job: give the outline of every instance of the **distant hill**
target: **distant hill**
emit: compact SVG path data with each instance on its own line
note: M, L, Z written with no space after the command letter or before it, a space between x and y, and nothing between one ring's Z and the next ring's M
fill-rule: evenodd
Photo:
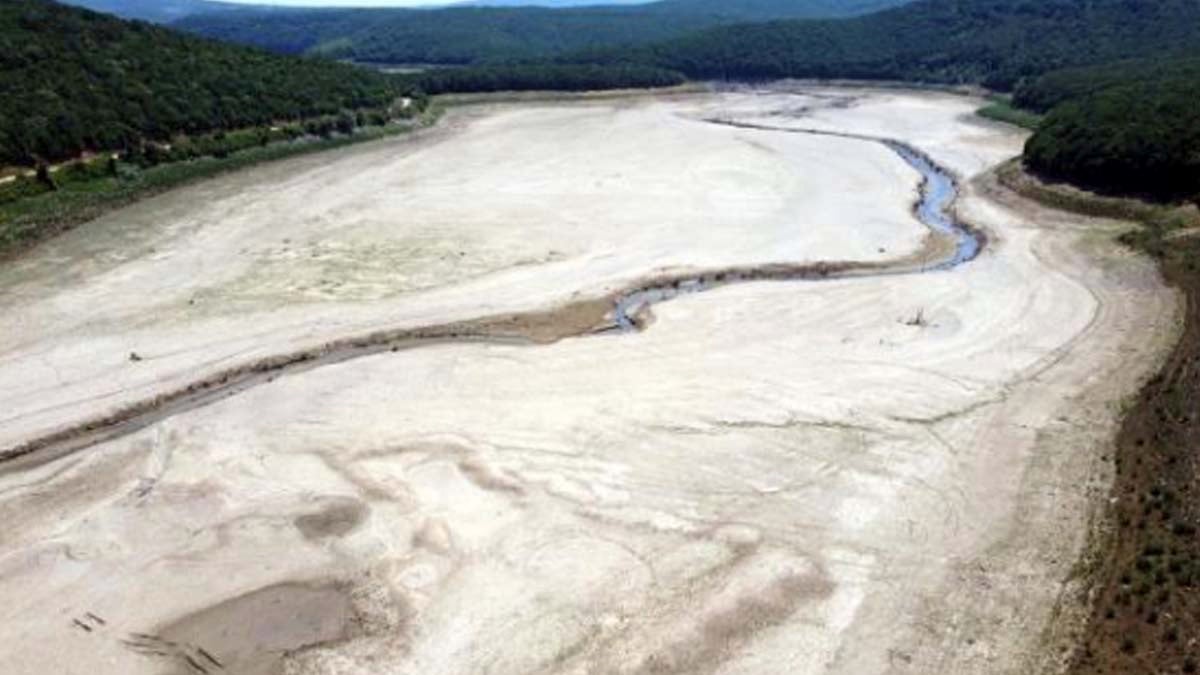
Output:
M1124 58L1189 52L1200 48L1200 0L922 0L898 8L840 21L779 21L718 27L636 50L595 51L577 55L574 60L592 63L634 62L674 69L699 78L841 77L981 83L1007 90L1023 78L1064 67L1092 65Z
M296 10L296 6L282 5L226 2L222 0L57 0L60 2L122 17L159 23L167 23L179 20L187 16L225 11L249 11ZM461 7L532 7L566 8L601 5L608 6L646 4L655 0L464 0L460 2L446 0L442 2L430 2L428 8ZM308 9L319 8L319 4Z
M445 4L460 7L533 7L568 8L594 6L640 5L649 3L654 0L509 0L467 0L463 2L450 2Z
M906 4L908 0L696 0L662 0L648 7L651 11L699 13L737 17L745 19L772 19L795 18L804 19L827 18L840 18L867 14Z
M444 4L456 7L533 7L566 8L647 5L653 5L652 10L669 13L678 11L750 18L775 18L794 17L809 18L850 16L867 13L902 4L905 0L890 2L883 0L466 0L462 2L449 2Z
M651 4L553 9L541 7L457 7L435 10L375 9L296 9L189 16L173 25L206 36L292 54L315 54L334 58L393 63L481 64L552 58L577 51L640 45L675 38L694 31L751 20L845 16L897 6L908 0L668 0Z
M1048 113L1025 149L1026 164L1042 175L1109 192L1200 200L1200 0L919 0L914 3L863 16L838 20L786 20L719 26L649 46L585 50L559 59L565 63L654 67L678 71L692 78L765 79L790 77L880 79L923 82L980 84L1000 90L1016 89L1015 103L1029 110Z
M1022 82L1014 92L1013 103L1020 107L1036 112L1043 113L1068 100L1090 95L1113 87L1126 85L1132 82L1156 80L1191 81L1200 84L1200 52L1194 56L1186 58L1169 58L1157 57L1116 61L1098 65L1057 70Z
M130 19L135 19L159 23L167 23L194 14L225 10L226 6L222 3L203 0L58 0L64 4L77 6Z
M67 158L86 150L117 149L148 139L169 139L176 134L222 130L336 113L344 109L376 108L389 105L396 93L393 81L379 73L331 62L283 57L248 48L208 41L144 23L133 22L44 0L5 0L0 3L0 165Z

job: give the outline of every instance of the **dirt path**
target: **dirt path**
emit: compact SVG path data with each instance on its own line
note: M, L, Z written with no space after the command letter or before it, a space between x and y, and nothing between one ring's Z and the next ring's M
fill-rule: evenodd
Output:
M919 254L928 239L910 211L917 176L886 149L847 139L715 127L696 120L711 117L903 139L954 171L967 191L958 213L989 233L989 250L970 265L928 275L728 286L656 306L651 331L566 340L547 327L543 345L449 343L370 355L295 373L156 421L118 439L0 475L0 515L8 525L0 553L0 662L14 672L268 672L285 650L287 673L434 672L1025 673L1046 662L1049 620L1061 601L1091 513L1112 475L1105 458L1117 406L1155 366L1173 335L1177 301L1148 264L1111 244L1112 231L1010 200L988 182L986 170L1020 150L1019 134L969 119L977 101L941 95L849 90L781 93L777 90L655 101L498 109L463 120L457 131L427 145L392 142L231 176L124 211L5 273L6 305L24 319L0 346L0 374L10 412L0 423L0 440L18 442L244 361L381 330L401 331L488 315L507 322L574 299L603 298L639 279L776 262L844 260L868 269ZM76 255L94 261L65 279L49 272ZM578 313L579 327L594 325L600 303ZM303 195L304 210L279 208Z

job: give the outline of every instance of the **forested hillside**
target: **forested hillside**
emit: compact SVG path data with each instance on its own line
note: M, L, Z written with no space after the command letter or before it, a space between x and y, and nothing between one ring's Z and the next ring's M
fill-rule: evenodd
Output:
M1013 87L1023 78L1066 67L1091 65L1132 57L1200 51L1200 3L1196 0L921 0L910 5L843 21L781 21L720 27L637 50L613 50L577 54L572 60L602 63L633 61L677 70L698 78L842 77L981 83L1004 90Z
M1171 79L1183 84L1189 81L1200 82L1200 52L1194 56L1183 58L1169 58L1159 57L1118 61L1095 66L1062 69L1023 81L1016 88L1013 98L1014 105L1036 112L1046 112L1062 102L1112 87L1142 81Z
M178 133L194 133L251 126L367 108L386 109L396 96L396 84L381 74L335 63L275 56L252 49L226 45L43 0L5 0L0 3L0 164L24 164L68 158L86 150L123 148L146 139L166 140Z
M164 23L178 20L189 15L205 12L219 11L234 6L205 0L58 0L64 4L82 7L95 11L112 14L124 18Z
M311 54L340 59L389 63L472 64L534 59L587 48L648 43L713 25L712 17L689 15L668 23L647 21L629 9L457 8L442 10L365 9L342 10L304 10L191 16L173 26L211 38L260 47L285 54Z
M1137 193L1163 199L1191 198L1200 201L1200 58L1173 61L1156 60L1115 64L1111 66L1049 74L1020 89L1020 97L1027 106L1051 109L1041 126L1027 144L1025 156L1028 166L1041 174L1109 192Z
M665 87L683 84L687 80L681 73L643 66L538 65L506 66L505 65L431 69L420 73L397 76L398 80L413 89L432 95L451 93L548 90L559 91L590 91L619 89Z
M649 12L673 13L678 12L715 14L740 17L745 20L764 20L786 18L808 19L829 18L841 18L872 13L907 3L912 0L662 0L646 7Z
M292 54L308 53L362 61L399 63L473 64L507 62L551 57L578 51L646 44L677 37L693 31L742 21L794 17L846 16L895 6L907 0L748 0L730 3L716 0L671 0L645 5L554 9L534 7L494 8L451 8L439 10L378 9L241 11L188 17L174 25L201 35Z
M496 7L526 7L535 6L540 7L563 8L603 5L629 5L646 4L652 0L466 0L462 2L448 3L457 6Z

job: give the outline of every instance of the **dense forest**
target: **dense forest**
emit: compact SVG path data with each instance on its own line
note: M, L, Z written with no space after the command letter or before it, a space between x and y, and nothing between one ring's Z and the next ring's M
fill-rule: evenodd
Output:
M1049 74L1020 89L1022 100L1029 106L1051 109L1025 149L1026 164L1040 174L1107 192L1134 193L1161 199L1191 198L1200 202L1200 58L1173 61L1158 60L1123 63L1105 67Z
M566 60L594 63L636 62L677 70L696 78L852 77L952 83L979 83L1006 91L1023 79L1065 67L1093 65L1121 59L1170 53L1200 52L1200 3L1195 0L923 0L897 8L847 20L765 22L714 28L674 40L633 50L594 50L573 55Z
M60 0L60 2L126 18L165 23L178 20L193 14L220 11L237 6L218 2L210 2L206 0Z
M43 0L5 0L0 3L0 164L29 164L72 157L86 150L126 148L145 139L167 140L180 133L192 134L337 114L345 110L387 110L397 95L397 83L379 73L326 61L282 57L239 46L224 45L142 23L131 22Z
M1200 52L1189 58L1164 58L1160 57L1117 61L1095 66L1062 69L1023 81L1017 86L1013 96L1013 103L1022 108L1036 112L1043 113L1068 100L1098 92L1111 87L1141 81L1170 79L1184 84L1188 80L1200 82Z
M567 91L581 91L676 86L687 81L681 73L651 67L631 65L606 66L573 65L505 66L501 65L433 69L415 74L396 76L409 87L432 95L450 93L544 90Z
M201 35L291 54L315 54L333 58L385 63L492 64L551 57L586 50L646 44L676 37L701 29L743 21L788 18L844 16L895 6L908 0L748 0L730 3L713 0L669 0L645 5L609 6L557 9L534 7L461 7L436 10L380 9L331 9L247 10L190 16L172 25Z

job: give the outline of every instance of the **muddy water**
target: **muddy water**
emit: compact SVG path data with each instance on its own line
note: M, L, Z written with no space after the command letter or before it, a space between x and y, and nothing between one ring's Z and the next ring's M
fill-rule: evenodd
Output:
M276 675L282 671L281 664L286 653L346 638L352 622L353 610L351 601L345 590L331 583L316 584L284 583L260 589L226 601L182 618L152 633L132 635L124 642L132 651L163 662L165 675L215 675L219 673L235 673L239 675Z
M898 141L783 127L772 127L716 120L705 120L712 123L741 128L768 131L842 136L885 145L921 175L920 197L914 209L916 217L933 232L954 238L955 247L950 255L914 270L880 270L877 274L925 273L950 269L975 258L983 247L983 236L957 220L951 209L960 192L952 175L926 155L912 147ZM723 275L699 275L690 278L673 279L670 283L642 288L617 297L614 310L614 319L620 331L635 330L638 326L637 316L651 306L685 294L695 293L731 284L763 279L759 275L731 272ZM798 268L793 275L783 275L782 280L812 280L838 278L836 274L814 276L810 270ZM771 276L777 281L781 276Z

